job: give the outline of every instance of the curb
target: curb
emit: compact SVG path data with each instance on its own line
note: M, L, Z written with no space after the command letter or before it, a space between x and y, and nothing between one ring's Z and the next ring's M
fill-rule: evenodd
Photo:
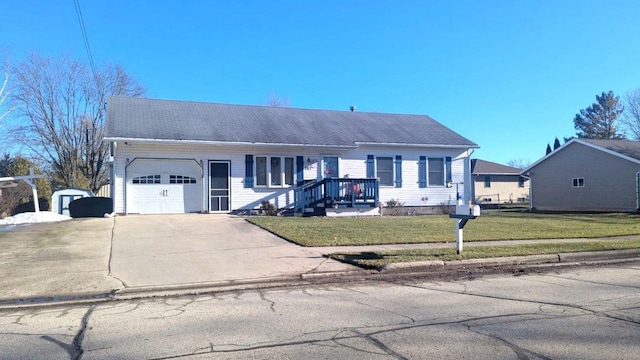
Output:
M13 310L27 308L35 308L104 303L116 301L123 301L147 298L154 298L217 293L310 285L316 283L329 283L338 279L349 279L353 281L368 279L375 279L375 275L387 275L423 272L434 273L471 268L524 265L522 266L583 264L589 262L601 262L616 263L640 260L640 249L567 253L539 255L457 260L450 261L434 260L405 263L394 263L385 265L375 270L360 270L333 272L323 272L245 280L235 280L207 283L197 283L125 288L101 294L69 295L16 299L7 299L0 301L0 310Z
M640 249L626 249L624 250L596 251L588 252L564 253L537 255L471 259L446 261L436 260L407 263L393 263L384 265L377 270L382 273L387 272L405 272L422 270L426 271L456 269L471 267L480 267L514 265L526 265L556 263L573 263L581 261L590 261L619 259L640 258Z

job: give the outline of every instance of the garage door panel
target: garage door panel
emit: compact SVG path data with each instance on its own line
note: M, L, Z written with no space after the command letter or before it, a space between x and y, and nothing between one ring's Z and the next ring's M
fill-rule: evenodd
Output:
M194 160L161 160L137 159L129 166L127 178L127 212L132 213L151 214L200 212L202 208L202 186L201 182L202 170Z

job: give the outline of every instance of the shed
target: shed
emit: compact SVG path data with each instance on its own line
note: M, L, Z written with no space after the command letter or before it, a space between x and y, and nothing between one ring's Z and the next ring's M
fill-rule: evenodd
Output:
M92 191L90 190L78 188L69 188L56 191L52 194L51 205L52 212L55 212L60 214L69 216L69 203L77 199L87 197L93 197L94 195Z

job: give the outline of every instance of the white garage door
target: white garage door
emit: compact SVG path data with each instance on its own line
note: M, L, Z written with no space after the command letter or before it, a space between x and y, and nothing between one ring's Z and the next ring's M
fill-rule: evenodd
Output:
M127 169L127 213L153 214L202 212L202 170L197 162L193 160L175 160L135 159Z

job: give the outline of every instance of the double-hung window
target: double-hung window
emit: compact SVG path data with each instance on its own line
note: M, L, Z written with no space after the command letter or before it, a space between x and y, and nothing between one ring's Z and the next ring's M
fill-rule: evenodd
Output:
M382 186L394 186L393 157L376 157L376 170L377 174L376 175L379 180L379 184Z
M445 175L444 158L428 158L428 186L445 186Z
M265 187L277 187L290 186L294 184L294 157L266 156L255 156L255 185Z

